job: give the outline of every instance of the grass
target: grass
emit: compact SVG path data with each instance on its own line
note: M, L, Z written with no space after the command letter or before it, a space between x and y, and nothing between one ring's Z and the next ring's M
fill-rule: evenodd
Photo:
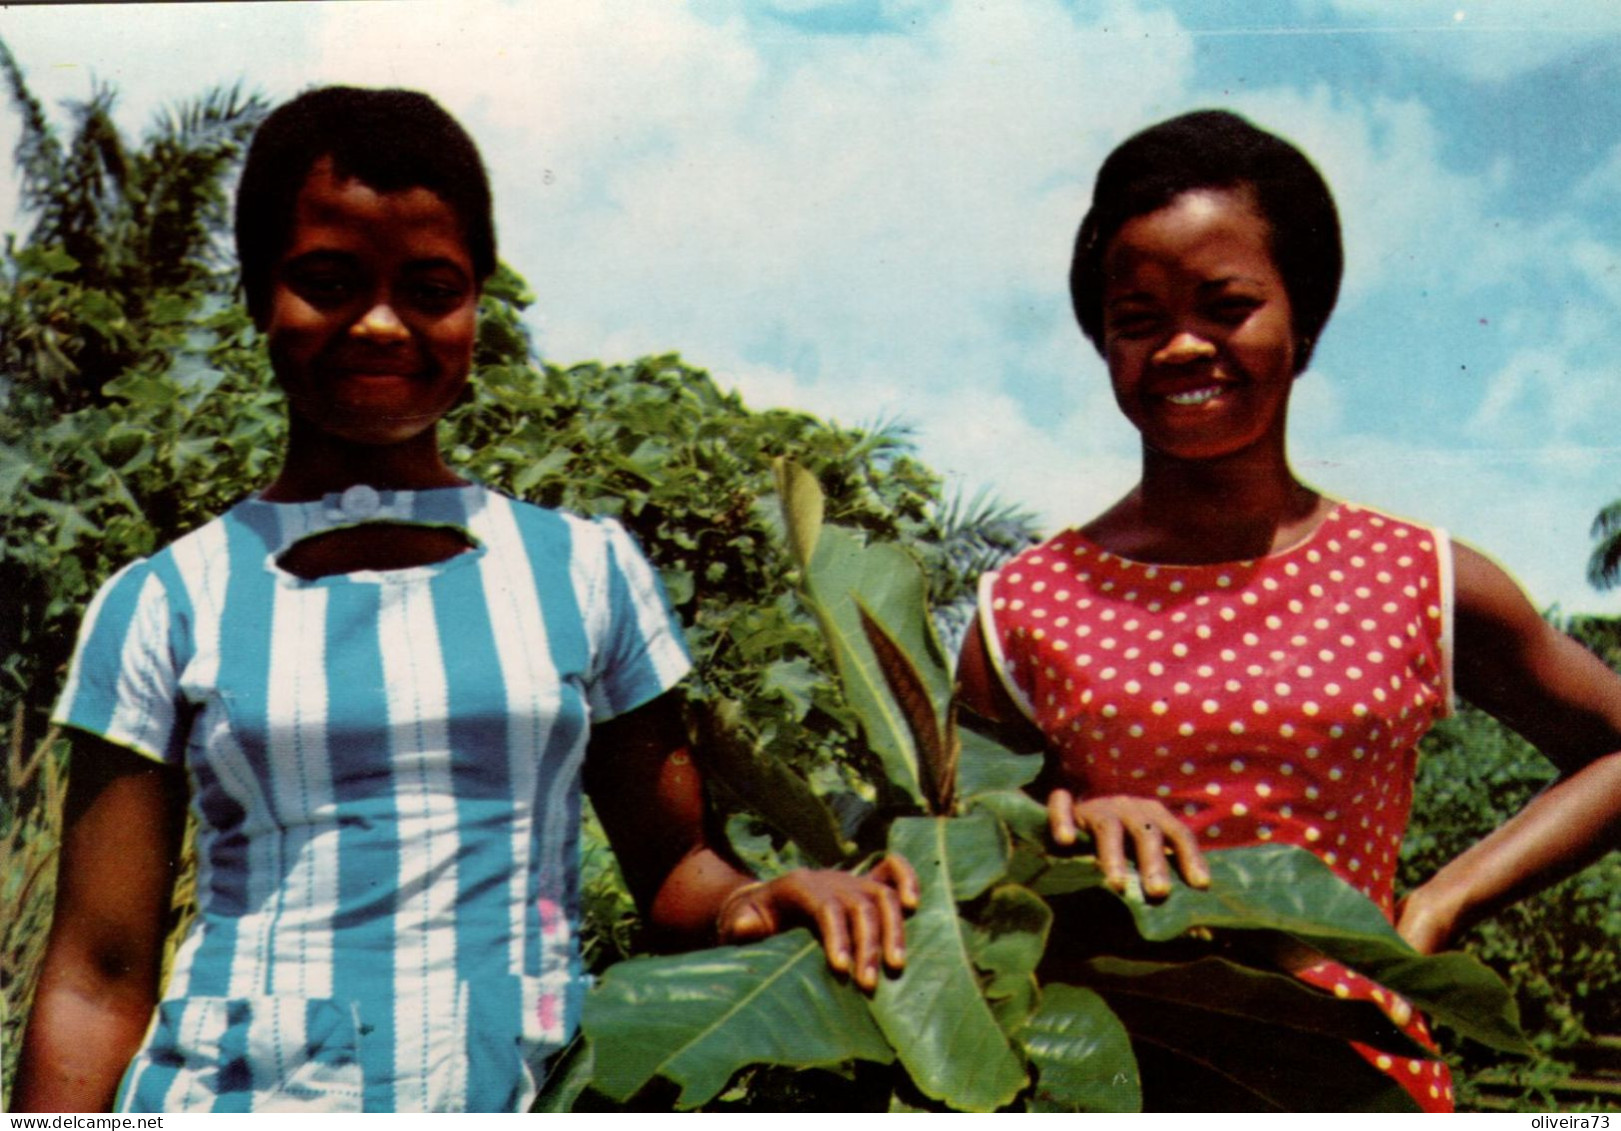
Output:
M7 1093L0 1102L9 1101L9 1088L15 1077L23 1027L32 999L34 976L42 957L51 920L60 838L60 819L66 787L65 744L53 726L30 752L26 745L23 709L20 704L11 725L6 751L4 793L0 795L0 1031L0 1075Z

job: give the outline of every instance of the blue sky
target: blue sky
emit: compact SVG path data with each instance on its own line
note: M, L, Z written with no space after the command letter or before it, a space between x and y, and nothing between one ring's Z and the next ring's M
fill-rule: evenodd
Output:
M1204 3L919 0L455 3L388 3L0 7L0 31L47 102L87 95L93 77L117 85L127 128L140 130L157 107L237 79L278 99L316 82L407 85L434 93L472 129L493 168L502 254L539 292L533 323L549 360L618 360L675 349L759 406L792 405L851 423L898 419L912 426L925 459L967 491L986 484L1059 526L1088 519L1132 484L1136 441L1113 407L1102 366L1071 322L1065 289L1068 250L1098 163L1113 144L1144 124L1196 106L1228 106L1297 141L1323 168L1342 209L1349 266L1340 306L1296 395L1291 448L1301 476L1325 490L1439 524L1505 563L1540 605L1621 614L1621 593L1596 594L1583 579L1592 517L1621 487L1621 6L1609 1L1252 0ZM0 218L12 215L16 186L0 170ZM15 118L2 113L0 148L14 145Z

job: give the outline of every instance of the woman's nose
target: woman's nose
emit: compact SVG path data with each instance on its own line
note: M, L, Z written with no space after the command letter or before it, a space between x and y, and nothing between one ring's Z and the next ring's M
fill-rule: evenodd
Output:
M372 305L360 319L355 322L351 328L351 334L381 342L386 342L408 338L410 333L387 301L379 301Z
M1181 365L1216 357L1216 346L1207 339L1186 330L1177 333L1153 354L1152 361L1157 364L1170 365Z

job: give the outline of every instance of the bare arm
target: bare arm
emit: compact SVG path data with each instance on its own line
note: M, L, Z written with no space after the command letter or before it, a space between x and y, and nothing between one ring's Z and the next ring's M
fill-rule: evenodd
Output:
M831 967L848 972L866 989L877 985L880 961L894 969L904 964L903 909L917 905L917 883L907 863L893 856L865 877L834 871L798 871L760 884L714 849L707 836L701 773L688 747L678 694L673 692L595 728L586 764L585 784L605 828L633 897L661 940L672 947L755 940L800 922L817 927Z
M1457 682L1461 694L1525 736L1562 771L1561 778L1514 817L1437 872L1403 902L1397 930L1421 952L1441 950L1461 931L1505 906L1582 868L1621 842L1621 679L1578 643L1546 624L1503 570L1473 550L1458 545L1456 555L1457 597Z
M118 1083L144 1035L154 1009L183 817L184 783L176 772L97 738L74 736L54 917L23 1047L13 1104L18 1111L105 1111L111 1106Z

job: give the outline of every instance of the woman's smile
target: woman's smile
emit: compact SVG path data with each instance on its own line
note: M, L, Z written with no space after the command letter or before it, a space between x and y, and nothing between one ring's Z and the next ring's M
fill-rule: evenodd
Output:
M1150 449L1184 458L1214 458L1245 450L1267 435L1279 440L1294 375L1294 338L1288 294L1271 255L1268 228L1242 192L1207 190L1182 194L1163 208L1125 223L1112 241L1105 260L1104 347L1117 400Z
M276 373L296 421L335 440L366 445L395 445L427 435L462 394L471 363L478 290L462 227L454 211L432 191L420 187L384 194L357 180L337 178L329 161L317 162L299 195L287 249L274 268L270 306L264 325Z
M1180 392L1164 394L1164 398L1172 404L1182 406L1195 406L1208 403L1221 395L1222 389L1214 384Z

